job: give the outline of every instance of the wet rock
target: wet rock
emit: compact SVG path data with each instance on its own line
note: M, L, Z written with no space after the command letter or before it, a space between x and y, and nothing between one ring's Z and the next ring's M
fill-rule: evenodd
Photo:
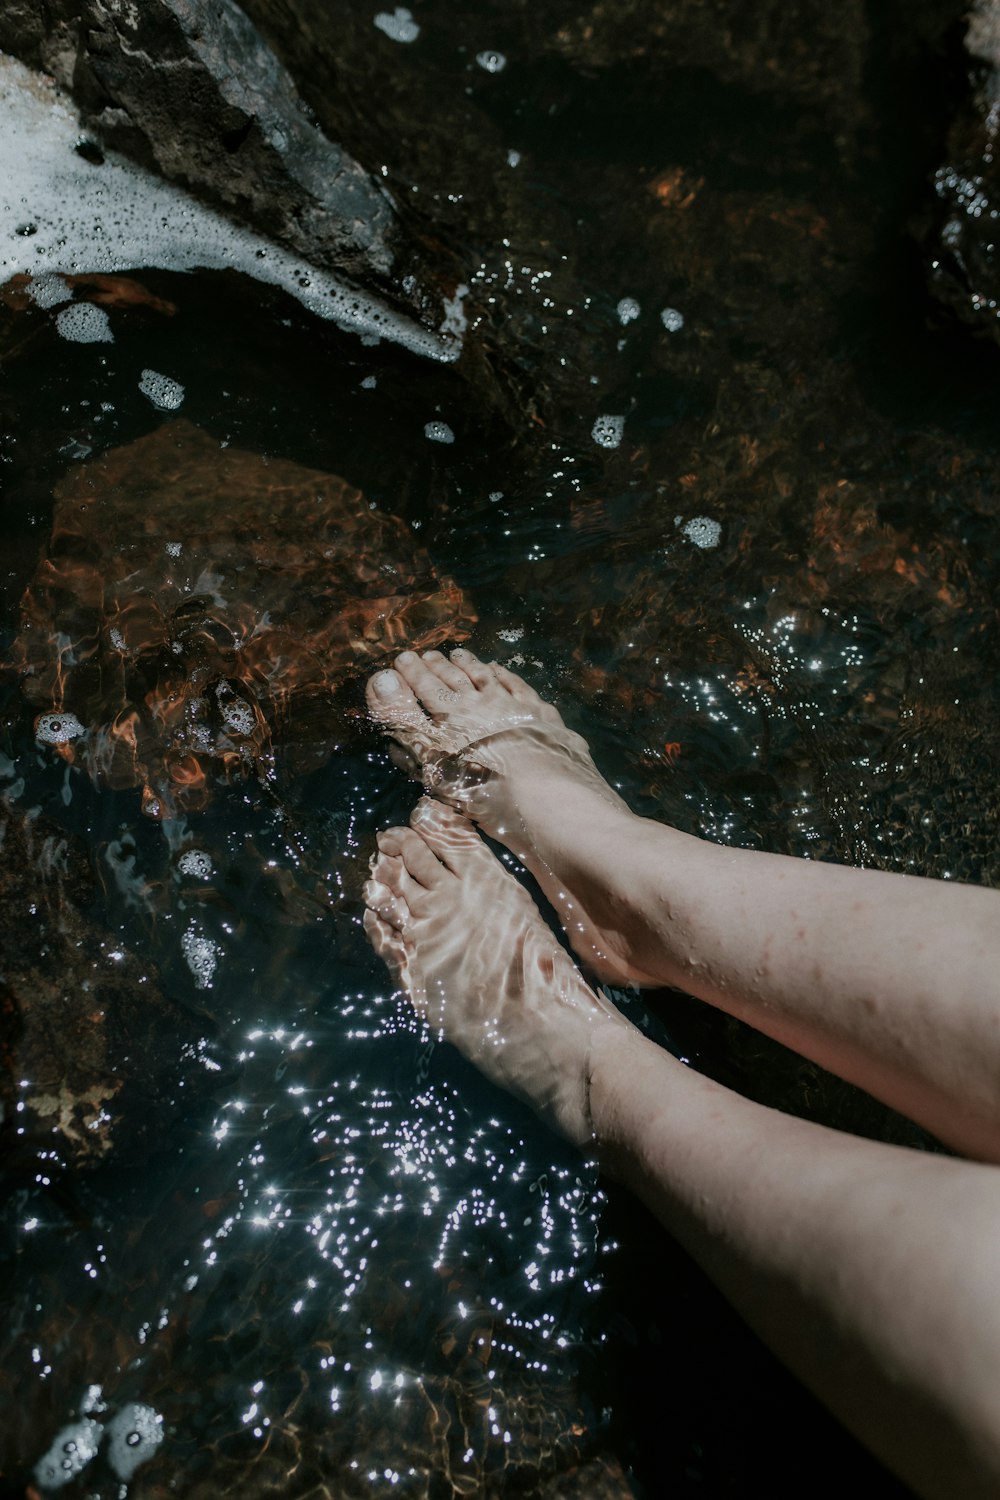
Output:
M143 788L143 811L156 818L205 805L211 776L270 776L277 746L301 770L322 764L343 735L343 720L332 699L336 687L394 652L464 638L475 617L464 594L449 578L440 578L404 523L372 506L345 479L224 445L184 420L74 468L57 486L52 539L22 602L22 627L11 656L36 715L35 737L106 786Z
M938 207L923 238L931 291L952 314L981 335L1000 342L1000 100L1000 4L995 0L977 0L969 14L965 43L970 91L949 132L946 159L933 176Z
M110 937L90 916L100 893L87 859L73 839L42 817L20 811L8 797L0 805L0 1102L3 1110L1 1139L8 1167L42 1159L51 1173L61 1164L79 1168L96 1165L118 1147L139 1145L146 1131L160 1129L195 1092L198 1078L219 1070L197 1020L163 994L156 969Z
M55 0L45 8L15 0L0 14L0 48L52 73L77 98L86 128L99 142L125 152L322 266L336 271L440 322L440 300L425 303L417 285L422 273L416 246L402 236L392 204L379 183L313 123L289 76L234 0L143 0L142 5L111 0ZM82 147L101 154L93 139Z

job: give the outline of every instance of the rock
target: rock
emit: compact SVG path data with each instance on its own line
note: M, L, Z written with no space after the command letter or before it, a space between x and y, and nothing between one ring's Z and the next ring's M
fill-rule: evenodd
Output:
M52 539L22 603L22 627L11 656L36 715L36 737L106 786L143 788L143 811L156 818L205 805L213 776L271 775L276 745L302 769L322 764L342 736L343 720L331 699L336 686L406 646L418 648L464 638L476 615L453 580L439 577L404 522L372 507L345 479L224 445L183 419L71 470L57 487ZM153 396L161 388L146 371Z
M933 176L938 206L922 236L931 291L950 312L980 335L1000 341L1000 260L997 249L1000 239L1000 21L999 0L976 0L969 15L965 44L971 89L952 125L947 140L947 158Z
M441 302L419 291L420 258L413 244L404 242L393 207L382 186L311 121L289 76L234 0L159 0L53 0L42 15L36 5L15 0L0 14L0 48L52 73L80 104L85 128L106 145L125 152L324 268L333 269L438 324Z
M43 1161L49 1175L62 1166L92 1167L120 1148L140 1146L146 1128L158 1130L189 1102L199 1079L219 1070L198 1021L163 993L156 970L98 927L91 915L100 893L87 859L72 837L41 817L20 811L9 797L0 803L0 1096L3 1145L8 1168Z

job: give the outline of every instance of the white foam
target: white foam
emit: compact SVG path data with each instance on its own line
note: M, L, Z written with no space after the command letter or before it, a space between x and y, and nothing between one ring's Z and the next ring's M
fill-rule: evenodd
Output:
M682 533L697 547L703 549L710 549L718 546L721 536L721 524L714 519L704 516L696 516L681 525L679 518L676 523L681 526Z
M634 321L640 316L641 306L635 298L629 297L624 297L617 304L617 315L622 325L626 325Z
M39 716L35 726L35 738L41 742L51 744L65 744L81 736L85 731L84 727L74 714L63 712L53 712Z
M75 114L49 81L0 52L0 284L21 273L37 278L72 274L115 273L144 268L169 270L231 269L284 289L315 315L368 338L385 337L421 355L445 362L458 357L460 342L427 331L255 232L240 227L177 187L160 180L111 150L100 167L84 161L74 149L82 131Z
M602 414L597 418L592 428L591 435L593 439L598 445L608 449L614 449L618 447L623 437L625 417L621 415Z
M56 316L56 327L60 336L69 341L83 343L114 342L107 312L91 303L82 302L63 307Z
M108 1424L106 1438L105 1457L119 1479L128 1483L139 1466L151 1458L163 1440L163 1419L154 1409L142 1403L132 1402L124 1406Z
M240 699L235 698L220 703L221 716L226 729L231 734L243 737L251 735L256 727L256 720L252 709Z
M478 65L490 74L496 74L502 71L506 65L506 58L504 54L495 50L484 50L476 55L476 61Z
M178 860L178 869L182 874L189 875L202 879L207 879L212 872L213 867L211 859L205 852L195 849L188 849L181 854Z
M213 941L204 936L193 923L181 936L181 945L184 957L199 989L206 989L210 987L218 964L219 949Z
M160 410L175 410L182 404L185 392L182 384L151 369L143 369L138 389Z
M377 385L377 380L375 376L370 375L361 380L361 388L367 390L375 389Z
M49 1490L62 1488L80 1473L97 1454L103 1430L100 1424L90 1417L65 1427L57 1434L48 1450L35 1466L34 1475L37 1484L43 1489Z
M424 432L426 437L431 441L446 444L452 444L455 440L455 434L448 424L436 420L425 423Z
M461 340L467 328L467 320L463 307L463 302L468 293L469 289L466 284L459 284L453 297L444 302L445 315L440 327L440 332L445 335L454 337Z
M72 294L72 289L63 277L56 274L49 274L35 277L28 285L28 293L38 307L47 308L58 305L69 300Z
M411 43L416 40L420 32L420 27L414 20L410 10L403 7L396 7L393 13L379 12L374 18L374 26L392 40L402 43Z
M175 558L180 557L182 550L182 543L179 541L169 541L165 543L165 550L168 555Z
M521 152L515 149L510 149L507 153L507 162L510 167L515 168L518 166L521 160Z
M660 314L661 320L666 330L671 333L680 331L684 326L685 321L684 316L678 309L671 307L665 307Z

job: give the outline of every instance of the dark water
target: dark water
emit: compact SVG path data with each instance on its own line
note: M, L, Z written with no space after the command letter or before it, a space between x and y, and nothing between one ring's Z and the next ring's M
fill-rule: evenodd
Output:
M372 50L370 17L347 9L341 95L361 160L383 162L414 226L434 225L469 286L467 356L457 368L429 366L385 344L368 348L236 276L135 274L178 311L112 307L113 345L68 345L41 310L5 313L2 635L5 656L18 630L20 599L52 530L52 490L72 463L135 440L166 420L137 389L145 367L184 385L183 416L224 443L341 475L408 526L479 611L471 645L520 669L590 738L599 764L640 810L719 841L956 879L997 883L997 358L936 321L909 233L943 132L954 65L942 7L925 7L897 37L889 10L799 17L803 32L718 42L707 21L622 5L620 16L504 12L458 17L427 5L418 43ZM64 1000L70 1050L85 1015L79 976L121 964L177 1009L176 1038L100 1062L132 1083L110 1105L112 1147L86 1164L57 1131L42 1153L6 1131L1 1468L5 1494L57 1487L62 1495L711 1495L829 1493L869 1476L886 1496L896 1488L783 1373L648 1219L517 1106L420 1033L362 940L359 893L376 829L406 817L416 794L363 721L359 669L338 688L338 748L307 773L279 753L274 780L219 783L206 810L166 825L140 816L138 789L97 786L37 741L17 676L3 678L0 783L8 816L66 836L82 861ZM648 1022L678 1050L756 1097L861 1131L916 1140L907 1126L680 996L654 996ZM59 884L34 855L3 875L9 912L27 913ZM25 917L5 921L5 964L36 942ZM590 435L600 416L625 417L620 446L604 449ZM487 47L508 57L499 73L473 61ZM429 421L448 423L454 443L427 441ZM179 856L196 847L207 862L184 873ZM382 82L379 110L359 105Z

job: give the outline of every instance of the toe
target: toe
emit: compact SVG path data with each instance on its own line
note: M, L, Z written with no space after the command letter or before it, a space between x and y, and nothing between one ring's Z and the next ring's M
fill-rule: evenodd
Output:
M471 688L469 677L460 667L455 665L439 651L429 650L422 653L422 661L445 685L456 692L469 694Z
M451 653L451 662L461 669L473 686L481 691L489 689L497 683L492 665L483 662L466 648L456 648Z
M535 690L522 678L497 662L493 667L496 679L512 696L522 702L539 703L543 701Z
M400 933L376 914L375 910L367 909L364 914L362 922L363 928L376 954L384 960L397 975L402 969L405 957L405 947Z
M419 703L428 714L438 716L445 715L457 705L461 695L439 673L433 660L429 663L413 652L406 652L396 659L396 671Z
M411 816L411 824L415 832L426 844L435 857L453 873L461 873L471 852L485 848L470 819L433 798L421 798Z
M366 695L368 706L373 718L390 729L418 730L424 725L429 724L412 690L400 674L390 668L372 675L367 684Z
M392 829L378 835L378 845L383 854L398 856L409 875L421 886L429 890L434 889L447 879L449 872L424 838L412 829Z
M368 909L376 914L382 921L398 933L402 933L406 925L409 914L406 902L386 884L374 875L363 887L363 898Z

